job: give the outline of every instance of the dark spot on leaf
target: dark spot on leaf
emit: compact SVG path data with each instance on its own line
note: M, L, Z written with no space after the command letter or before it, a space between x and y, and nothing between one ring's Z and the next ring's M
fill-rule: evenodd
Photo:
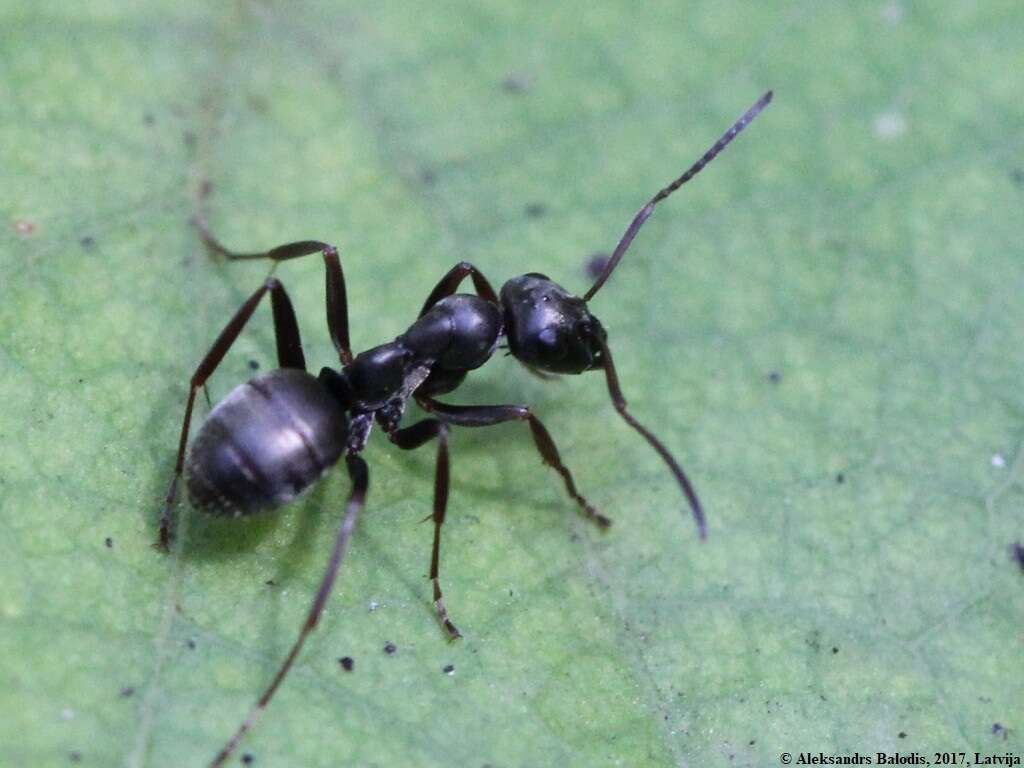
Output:
M752 739L748 742L748 746L752 746L755 745L756 741L756 739Z
M191 649L195 649L196 647L196 643L194 639L190 638L186 641L187 648Z
M143 123L148 126L151 126L155 124L155 116L150 112L145 112L143 115Z
M906 738L907 734L906 733L902 731L898 733L898 738L902 739Z
M77 751L71 751L68 755L69 760L74 763L81 762L83 756L81 752Z
M443 667L443 672L446 674L451 675L453 674L455 669L453 665L449 664Z
M838 484L842 484L845 482L845 478L844 474L841 472L836 474L835 479L836 483Z
M134 687L130 686L124 686L120 691L120 696L125 698L129 698L133 696L135 691Z
M82 247L86 249L91 249L95 244L95 237L87 235L80 238L79 242Z
M392 655L396 652L397 648L395 644L389 641L384 646L383 651L388 655Z
M1018 541L1011 546L1011 555L1023 573L1024 571L1024 546Z
M437 180L437 175L433 170L424 168L420 171L419 176L421 182L427 186L433 186Z
M276 582L273 579L269 579L264 582L268 586L276 586Z
M513 94L520 94L528 90L530 83L529 78L524 75L518 74L509 74L502 80L501 87L506 93Z
M546 213L546 208L543 204L534 202L536 203L530 203L526 205L525 210L526 215L530 218L538 218L542 216Z
M773 371L768 374L768 378L771 383L776 384L780 382L782 377L780 372L777 371Z
M195 133L191 131L185 131L183 134L183 142L186 147L190 149L195 147L197 141L197 137Z
M832 648L832 652L833 654L837 654L839 652L839 648L834 646Z
M1019 185L1024 186L1024 169L1016 168L1010 172L1010 177L1013 182Z
M1001 723L995 722L997 723L993 723L991 731L994 736L1000 737L1005 741L1008 737L1009 731Z
M241 756L241 761L243 765L252 765L254 762L254 756L250 753L246 753Z
M806 641L809 647L815 652L819 652L821 648L820 637L820 630L813 630L808 636Z
M260 362L254 359L248 360L248 367L254 371L259 370L260 366Z
M108 548L112 548L113 546L113 541L112 537L106 537L104 541L105 546Z
M584 265L585 272L591 279L597 279L603 272L610 258L609 254L601 252L597 252L588 257Z
M269 110L269 102L265 97L255 94L249 94L247 97L247 102L254 112L261 114L266 114Z
M342 668L347 672L353 671L354 667L354 660L350 657L346 656L338 659L338 661Z
M19 219L14 222L14 228L17 235L21 237L29 237L35 232L36 226L34 222L24 219Z

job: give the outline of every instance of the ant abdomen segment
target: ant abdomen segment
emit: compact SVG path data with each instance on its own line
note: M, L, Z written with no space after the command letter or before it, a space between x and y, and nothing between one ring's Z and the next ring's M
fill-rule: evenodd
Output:
M560 475L566 491L585 517L604 529L612 523L581 494L548 429L527 405L457 405L433 399L458 388L470 372L489 361L502 338L518 361L541 376L603 370L612 405L626 423L654 449L675 478L704 539L706 518L695 490L670 450L628 411L604 328L587 304L610 277L655 206L693 178L753 120L773 97L769 91L739 118L699 160L650 199L635 216L591 288L580 298L545 276L534 272L507 280L498 297L485 275L469 262L459 262L434 286L418 317L402 336L354 356L350 347L345 280L337 248L316 240L289 243L260 253L230 252L210 233L202 214L194 220L205 245L226 259L266 259L279 262L320 252L325 266L327 324L341 367L323 368L317 378L307 373L296 316L282 283L270 277L238 308L192 375L174 470L160 521L160 545L166 549L171 539L173 509L180 477L187 470L188 495L194 506L204 512L239 516L279 506L294 499L344 458L352 486L334 547L305 620L288 655L246 719L210 764L222 766L274 696L316 624L329 596L366 499L370 475L361 454L375 423L399 449L412 450L436 440L433 513L434 532L429 571L437 617L451 639L461 636L446 607L440 583L440 542L449 494L450 454L448 435L451 427L483 428L510 421L525 422L541 461ZM236 388L210 412L189 450L188 433L195 399L265 296L270 293L279 367ZM400 425L408 401L416 401L431 417L401 429ZM456 293L466 278L470 278L476 295Z
M241 516L283 505L291 501L321 477L339 460L345 449L348 429L346 411L315 377L302 370L283 368L269 372L237 387L211 411L191 445L186 463L186 483L190 503L196 508L215 515Z

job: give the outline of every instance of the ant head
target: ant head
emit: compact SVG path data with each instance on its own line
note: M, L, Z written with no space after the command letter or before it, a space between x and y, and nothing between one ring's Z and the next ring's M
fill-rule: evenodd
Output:
M566 374L576 374L603 367L602 347L598 340L606 339L606 333L599 320L591 314L584 300L571 294L562 287L542 274L531 273L509 280L502 288L500 294L505 316L505 329L511 353L522 362L541 371Z

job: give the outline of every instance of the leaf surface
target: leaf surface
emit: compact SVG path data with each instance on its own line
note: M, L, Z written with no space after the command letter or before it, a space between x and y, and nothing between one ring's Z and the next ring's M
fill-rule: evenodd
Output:
M169 557L151 550L191 373L227 319L267 272L262 264L227 265L207 257L189 223L206 182L211 226L233 247L252 250L307 237L338 243L345 264L354 345L364 350L403 331L440 275L464 258L495 282L538 270L582 294L590 255L610 250L640 204L697 156L767 87L776 103L694 183L660 206L592 307L606 325L629 403L682 460L708 508L709 540L699 543L682 499L657 457L616 418L599 375L540 382L499 354L448 401L529 403L548 426L585 494L617 522L605 535L581 520L519 424L453 435L453 487L441 551L446 602L466 638L449 645L435 620L428 582L433 449L404 454L372 442L370 502L324 619L243 751L264 766L775 766L779 754L1024 750L1024 583L1006 549L1024 534L1024 263L1021 258L1024 170L1019 58L1024 19L1018 3L670 3L534 6L393 3L379 9L331 3L144 4L10 3L0 13L0 209L0 627L0 763L6 765L201 766L212 757L266 685L297 632L326 561L348 484L340 470L281 513L246 522L212 521L181 507L179 541ZM324 322L322 266L313 258L278 269L296 305L311 368L336 364ZM275 360L269 309L261 309L210 382L214 401Z

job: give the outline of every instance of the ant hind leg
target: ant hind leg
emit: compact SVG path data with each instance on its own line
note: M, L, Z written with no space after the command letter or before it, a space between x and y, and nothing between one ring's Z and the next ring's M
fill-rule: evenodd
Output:
M327 243L312 240L292 242L261 252L237 252L229 250L214 236L209 228L204 215L194 217L193 222L205 246L211 251L229 260L247 260L270 259L276 263L317 253L323 256L326 274L326 306L329 334L343 364L351 363L352 358L347 309L346 285L337 248Z
M172 537L173 511L178 485L182 476L191 417L197 392L201 389L205 390L207 381L238 337L265 294L270 291L279 364L283 368L306 369L298 325L291 302L282 284L276 278L269 278L245 301L219 335L196 369L190 381L190 389L182 425L174 473L165 498L159 523L159 536L157 548L167 551Z

